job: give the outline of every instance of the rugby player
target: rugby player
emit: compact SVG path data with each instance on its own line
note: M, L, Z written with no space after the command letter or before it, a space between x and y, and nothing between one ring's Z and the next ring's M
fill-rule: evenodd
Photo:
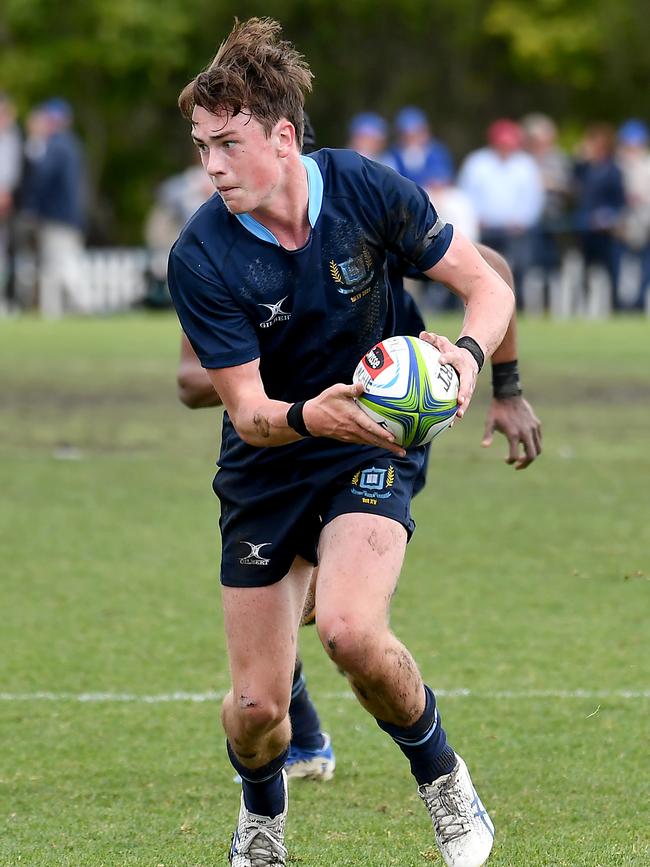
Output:
M229 857L235 867L287 864L284 840L287 800L284 770L290 738L288 715L297 631L314 563L320 564L316 595L319 637L331 658L345 672L360 702L407 757L447 865L477 867L488 858L494 831L462 760L448 743L432 691L423 683L413 658L388 627L388 608L411 532L410 500L425 457L424 449L403 450L389 433L368 419L353 401L362 388L347 384L359 358L375 342L394 333L394 307L386 269L387 250L454 290L466 304L462 333L456 344L439 335L421 332L460 373L458 419L465 415L484 359L503 347L514 308L513 292L470 243L439 218L424 192L392 171L348 151L321 150L308 157L300 157L304 96L311 86L310 69L291 44L280 40L280 26L268 18L237 24L207 69L189 83L178 100L219 196L209 200L188 223L170 254L169 285L181 324L226 409L215 490L221 503L223 610L233 686L222 711L230 760L243 779L239 821ZM509 389L519 391L512 368L508 369Z

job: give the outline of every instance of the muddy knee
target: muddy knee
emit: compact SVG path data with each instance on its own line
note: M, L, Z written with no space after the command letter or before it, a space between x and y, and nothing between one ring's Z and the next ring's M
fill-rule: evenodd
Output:
M381 642L381 638L376 631L366 625L352 622L341 617L332 617L318 623L319 637L329 657L342 669L349 674L371 672L373 667L373 659Z
M283 721L288 711L288 703L269 697L259 697L242 693L233 695L232 709L236 717L242 741L252 737L258 737L271 731Z

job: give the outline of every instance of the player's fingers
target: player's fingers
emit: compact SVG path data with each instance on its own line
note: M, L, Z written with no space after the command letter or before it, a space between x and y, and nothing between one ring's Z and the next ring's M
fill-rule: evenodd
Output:
M459 394L458 405L455 418L459 420L463 418L468 409L471 399L471 393L468 397L463 397L462 402Z
M510 465L514 464L518 461L519 457L519 441L518 437L514 436L515 437L508 437L509 449L509 453L506 459L506 463Z
M521 442L524 450L524 454L518 458L515 467L516 470L524 469L532 463L537 456L538 452L531 432L529 435L523 436L521 438Z
M401 457L404 457L406 453L402 447L394 441L394 437L388 438L383 434L378 435L373 432L365 431L365 430L359 435L359 439L364 443L388 450L393 453Z
M458 405L457 418L462 418L467 410L473 394L475 383L475 377L466 374L464 375L460 375L460 382L457 400Z
M492 445L495 428L494 422L489 419L486 423L483 436L481 443L481 447L488 447Z
M397 456L402 458L406 456L406 452L404 448L394 443L382 444L380 443L380 447L384 448Z
M380 425L365 416L358 421L358 429L357 436L362 442L382 448L387 449L400 457L404 457L406 453L402 446L396 443L394 434Z
M532 461L537 456L538 452L532 430L528 434L522 435L521 440L526 456Z
M346 386L346 395L351 398L354 398L361 395L364 391L364 387L362 383L358 382L350 385Z
M537 455L541 454L542 450L542 434L541 427L539 426L533 430L533 436L537 452Z
M367 416L360 410L358 414L355 413L354 420L359 430L357 432L359 435L372 438L376 445L378 442L383 447L386 442L391 443L395 442L395 436L391 431L374 421Z
M420 339L421 339L429 343L440 351L441 353L453 347L453 345L449 339L441 335L439 335L433 332L427 332L425 331L420 333ZM445 363L441 360L440 358L440 363Z

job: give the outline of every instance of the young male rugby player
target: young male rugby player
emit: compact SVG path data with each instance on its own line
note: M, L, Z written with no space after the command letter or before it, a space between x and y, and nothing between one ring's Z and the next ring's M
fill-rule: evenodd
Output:
M393 304L385 268L388 250L430 277L448 284L465 302L466 315L458 342L422 332L460 373L458 418L466 413L483 360L501 346L514 310L513 293L470 243L439 219L423 191L391 171L348 151L321 150L310 157L300 157L304 96L312 84L309 68L271 19L253 19L235 27L209 66L186 87L178 100L220 197L211 198L189 222L170 253L169 285L183 329L226 407L220 465L213 487L221 500L223 606L232 682L222 713L231 762L243 780L239 821L229 857L235 867L287 864L284 840L287 798L284 772L290 735L287 713L295 658L296 634L313 564L320 564L316 595L319 635L329 656L345 671L360 702L407 756L447 865L479 867L492 848L493 829L463 762L447 742L433 694L423 682L413 658L388 627L388 607L413 525L409 503L424 460L424 449L404 450L353 403L361 388L347 384L359 358L375 342L393 333Z

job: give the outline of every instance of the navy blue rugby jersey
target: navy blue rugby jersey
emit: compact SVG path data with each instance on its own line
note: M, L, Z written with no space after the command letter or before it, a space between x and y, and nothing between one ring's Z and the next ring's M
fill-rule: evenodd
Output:
M395 304L386 262L388 251L422 271L429 269L443 257L452 239L452 228L440 220L425 192L392 170L350 151L323 149L302 157L308 175L310 238L300 250L284 250L269 230L248 214L231 215L216 193L189 221L169 254L169 288L183 329L204 368L224 368L243 364L259 358L264 389L270 398L291 402L309 399L335 383L349 383L359 359L378 341L395 333ZM220 466L233 469L307 454L330 458L355 450L363 458L380 450L322 438L308 439L272 449L255 448L240 441L225 412Z

